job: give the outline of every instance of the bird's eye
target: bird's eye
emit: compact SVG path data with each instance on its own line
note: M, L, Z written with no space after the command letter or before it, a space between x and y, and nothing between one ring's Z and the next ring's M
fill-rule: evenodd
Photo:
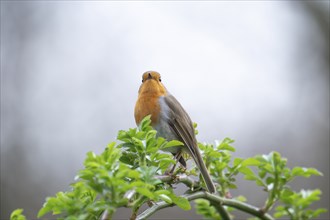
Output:
M161 78L159 78L160 83L161 82Z

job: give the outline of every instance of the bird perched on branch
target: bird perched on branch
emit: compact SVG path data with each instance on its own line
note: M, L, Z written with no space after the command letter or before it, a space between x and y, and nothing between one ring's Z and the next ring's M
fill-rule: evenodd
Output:
M193 124L188 114L174 96L171 95L164 86L161 81L161 77L159 73L154 71L146 71L142 77L142 84L139 89L138 98L135 107L135 120L138 126L143 118L148 115L151 115L152 127L156 130L158 135L168 140L180 140L185 146L176 146L166 149L174 155L177 160L185 167L187 166L182 155L183 151L188 153L193 159L199 169L204 180L208 191L211 193L215 193L215 187L206 167L199 150L195 136Z

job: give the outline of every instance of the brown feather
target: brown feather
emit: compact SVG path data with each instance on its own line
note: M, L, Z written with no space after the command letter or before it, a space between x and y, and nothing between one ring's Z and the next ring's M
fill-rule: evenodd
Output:
M165 101L170 109L168 122L173 131L176 135L178 140L183 142L186 148L185 148L194 160L202 175L208 189L208 191L212 193L215 192L215 187L206 167L204 163L198 147L196 138L195 136L193 124L189 116L178 101L172 95L168 95L164 97Z

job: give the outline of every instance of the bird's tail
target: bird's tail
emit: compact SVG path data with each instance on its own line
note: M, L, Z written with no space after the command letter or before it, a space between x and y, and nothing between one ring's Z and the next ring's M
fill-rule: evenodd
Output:
M216 189L209 173L204 162L200 153L198 149L196 147L197 151L195 151L195 155L193 157L195 161L195 162L199 169L203 178L207 188L210 193L214 193L216 190Z

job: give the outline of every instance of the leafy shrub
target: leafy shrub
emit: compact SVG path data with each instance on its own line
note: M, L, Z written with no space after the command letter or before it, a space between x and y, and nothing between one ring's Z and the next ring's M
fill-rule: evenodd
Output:
M77 174L76 182L71 185L71 190L67 192L59 192L53 197L48 197L38 214L38 219L51 212L56 218L69 220L78 219L110 219L119 207L125 207L133 209L131 219L145 219L161 209L173 206L177 206L184 210L191 210L190 201L195 201L196 212L208 219L230 219L235 217L230 213L234 210L240 210L260 219L269 219L287 217L293 220L315 218L327 210L321 208L314 210L309 208L312 203L320 199L321 190L302 190L298 192L293 191L288 184L296 177L309 177L313 175L322 176L320 172L313 168L295 167L291 169L286 166L287 160L277 152L272 152L267 155L259 155L249 158L233 158L232 153L236 149L232 146L233 140L226 138L220 143L215 145L198 143L207 166L216 184L217 194L211 194L203 190L204 183L196 181L192 177L198 173L195 167L187 170L177 166L173 174L165 175L167 169L176 163L172 155L160 150L172 146L183 145L178 141L166 141L163 137L156 137L156 132L150 125L150 117L146 117L138 128L130 129L126 131L119 131L117 138L121 144L110 143L100 155L90 152L88 153L84 163L84 169ZM230 199L230 190L236 188L236 176L240 174L247 180L254 182L269 194L263 207L259 208L246 203L246 199L242 196ZM172 186L180 182L187 186L187 190L184 194L179 196L174 193ZM26 220L21 209L16 209L11 215L11 220ZM149 208L139 213L142 204L148 204ZM273 217L269 214L275 205Z

